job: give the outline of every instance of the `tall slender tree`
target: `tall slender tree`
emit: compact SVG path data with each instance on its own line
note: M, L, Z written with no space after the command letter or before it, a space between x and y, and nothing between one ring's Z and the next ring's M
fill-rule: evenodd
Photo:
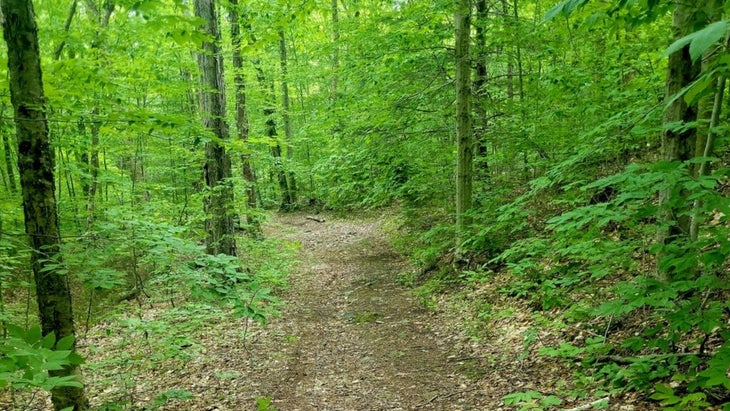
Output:
M263 109L263 113L266 120L267 137L271 139L271 154L274 162L272 171L276 174L281 196L280 211L287 211L290 209L292 202L291 192L287 180L287 178L282 159L282 153L280 141L276 126L276 121L274 117L276 112L275 108L276 104L275 88L273 80L268 80L259 60L253 62L257 73L257 80L266 97L266 102Z
M243 59L241 48L242 40L238 8L238 0L229 0L230 7L228 14L231 33L232 55L232 62L234 73L235 99L236 110L235 115L238 137L245 145L248 141L250 126L249 122L246 92L246 80L244 74ZM247 200L246 222L254 238L262 235L260 224L253 210L257 208L257 183L250 153L241 154L242 175L246 183L245 191Z
M471 5L469 0L457 0L455 14L455 54L456 72L455 76L456 92L456 140L457 151L456 174L456 219L457 243L461 243L463 231L469 223L466 214L471 206L473 171L473 135L471 115L471 66L469 56L470 45L471 15Z
M330 95L330 100L333 105L336 103L339 79L340 51L340 33L339 10L339 0L331 0L332 26L332 41L333 45L332 60L332 73Z
M286 37L283 29L278 29L279 41L282 97L282 118L284 129L286 148L286 157L290 168L293 157L293 149L292 144L293 134L290 115L291 105L290 100L288 76L288 62ZM297 191L296 176L291 167L287 173L288 193L290 203L287 205L287 209L292 209L296 208L297 198L298 194Z
M202 29L210 38L203 43L203 49L198 54L198 63L200 74L200 101L204 127L210 131L213 136L205 145L204 179L208 189L204 204L206 216L205 224L206 232L206 251L210 254L221 254L236 255L233 214L232 210L233 192L231 181L231 161L224 144L229 137L229 130L225 119L226 115L225 94L222 57L220 47L220 34L215 0L195 0L194 7L196 16L204 22Z
M31 246L31 265L34 276L41 327L44 334L54 333L58 339L75 335L72 305L67 277L59 272L60 254L60 234L55 191L53 150L50 143L46 116L39 46L33 7L31 0L2 0L3 32L7 44L11 99L13 105L18 143L18 163L25 221L25 227ZM52 390L52 401L57 410L65 409L84 410L89 408L81 387L57 387ZM70 365L60 370L48 371L53 376L69 376L77 373L77 365Z
M701 62L693 62L688 45L669 55L667 66L667 74L665 82L665 98L668 104L664 117L665 130L661 142L661 153L663 161L689 161L695 154L697 139L697 129L693 124L698 120L698 107L696 103L690 104L681 97L676 97L686 87L696 79L701 69ZM681 240L685 240L691 236L691 203L685 190L677 192L674 187L665 187L659 194L659 199L662 227L659 232L658 241L665 244L670 244ZM672 18L673 39L679 39L695 31L697 26L707 22L700 21L702 13L696 12L710 4L714 0L706 0L699 2L690 3L676 0ZM669 270L664 270L659 274L667 279L677 274ZM662 259L666 256L661 252L658 259Z
M486 89L487 85L487 58L486 35L489 12L489 7L486 0L477 0L476 3L475 41L476 49L475 55L476 60L473 87L474 89L474 108L478 121L475 126L474 133L475 144L477 147L478 157L477 162L480 176L487 177L489 170L487 157L487 149L486 132L488 125L487 113L485 99L487 95Z

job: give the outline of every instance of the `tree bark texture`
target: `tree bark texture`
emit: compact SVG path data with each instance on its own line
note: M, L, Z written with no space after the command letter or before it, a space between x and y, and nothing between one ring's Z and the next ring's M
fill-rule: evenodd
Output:
M0 125L0 132L2 140L5 164L5 169L8 181L8 187L11 193L15 193L17 189L15 172L13 164L13 159L9 135L7 133L9 127L6 126L4 120L0 120L4 123ZM4 115L5 109L4 104L0 109L0 115Z
M263 110L263 114L266 119L267 135L273 143L271 147L271 152L274 163L274 169L277 176L281 194L280 211L288 211L292 202L291 193L287 182L287 178L282 159L281 144L280 144L274 116L276 112L276 102L274 82L268 81L259 61L255 61L254 64L257 74L257 80L261 88L266 94L266 103Z
M715 111L715 96L718 94L716 89L715 92L700 98L697 104L697 123L696 140L694 144L694 157L700 157L704 156L707 138L710 133L710 124L713 111ZM716 22L722 19L722 6L723 0L707 0L704 10L707 15L707 24ZM717 47L711 47L703 56L701 60L700 71L705 74L712 69L712 65L715 63L714 58L718 51ZM691 164L692 170L692 175L695 177L699 176L699 169L701 164ZM713 80L713 85L718 83Z
M713 93L703 97L698 102L698 109L697 134L695 144L695 157L712 157L716 133L715 127L720 123L720 116L723 104L726 79L724 75L714 75L713 80ZM720 47L711 47L703 56L701 62L701 73L708 73L712 70L718 55L727 50L730 36L726 36L724 44ZM700 213L702 206L700 199L694 199L689 231L690 241L696 241L699 237L699 230L701 217ZM706 8L708 24L722 20L722 12L723 0L708 0ZM692 175L696 178L708 175L711 169L709 162L704 160L699 163L692 164Z
M60 235L55 195L54 168L54 156L50 143L46 118L39 46L32 2L28 0L2 0L3 30L8 49L8 63L11 99L13 105L18 143L18 163L25 221L25 227L31 246L31 265L34 276L40 321L43 334L54 333L58 339L74 334L73 310L67 278L58 272L60 261ZM52 390L52 401L57 410L71 407L75 410L86 410L88 406L82 388L60 387ZM63 369L49 372L52 376L65 376L77 374L77 366L73 365Z
M664 118L665 130L662 136L661 156L664 161L686 161L692 158L695 152L696 128L680 126L697 120L697 105L688 105L683 97L674 99L667 109ZM668 227L660 232L658 240L666 244L688 235L690 230L689 204L684 204L683 198L672 198L674 189L670 188L660 191L659 200L663 222ZM665 88L665 96L667 100L671 99L696 78L699 72L699 64L692 61L689 52L689 45L669 55ZM678 1L673 12L672 30L674 39L679 39L691 33L695 30L696 19L695 12L700 5ZM680 193L681 197L687 196Z
M456 138L457 142L456 181L456 219L457 243L462 241L461 235L469 222L465 214L471 206L473 171L473 151L474 147L471 114L471 84L470 75L471 67L469 58L470 26L471 5L469 0L457 0L455 15L455 55L456 71L455 75L456 93Z
M231 176L231 161L223 144L229 137L229 131L225 118L226 114L222 58L219 45L220 35L215 0L194 0L195 15L204 21L203 30L214 40L204 42L202 51L198 53L198 63L200 74L200 101L203 124L214 136L205 146L204 180L209 190L204 201L206 238L206 252L214 255L221 254L236 255L233 212L231 208L233 201L233 191L230 180Z
M290 99L288 83L288 72L287 49L285 34L283 30L279 30L280 61L281 73L282 101L282 119L284 128L286 147L286 158L290 166L293 158L293 148L292 146L293 134L290 116ZM287 176L290 203L287 208L290 210L296 208L297 198L298 197L296 179L295 173L290 169Z
M475 100L474 105L474 109L478 119L478 123L474 129L474 137L476 148L477 162L477 166L479 177L486 179L489 177L489 162L487 158L488 148L486 138L486 132L488 125L486 102L488 95L486 91L487 79L487 57L486 38L489 10L486 0L477 0L476 3L476 54L475 75L473 87Z
M241 52L241 35L238 9L238 0L230 0L231 7L228 13L229 22L231 27L231 39L233 51L232 58L232 63L234 72L235 100L236 107L235 116L238 134L238 138L245 144L248 142L250 126L247 112L246 89L244 72L243 71L243 58ZM252 210L257 209L257 183L251 159L250 154L242 154L241 159L242 175L246 183L245 189L247 204L246 222L255 238L261 236L261 230L260 223Z

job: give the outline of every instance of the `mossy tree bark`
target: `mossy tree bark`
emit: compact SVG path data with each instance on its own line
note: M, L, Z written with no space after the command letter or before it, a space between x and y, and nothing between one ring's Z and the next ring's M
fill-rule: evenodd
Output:
M8 49L8 63L11 99L13 105L18 143L18 163L25 221L25 227L31 246L31 265L34 276L41 327L44 334L54 333L58 339L75 334L71 298L67 278L59 272L60 258L60 234L55 193L54 168L54 156L50 142L46 117L39 47L33 7L31 0L2 0L3 30ZM52 401L57 410L70 407L75 410L84 410L88 408L83 389L75 387L60 387L52 390ZM72 365L59 370L48 371L51 376L65 376L77 374L77 366Z
M4 120L0 120L0 137L2 140L6 174L8 183L8 188L11 193L15 193L17 191L15 170L13 164L13 158L11 150L10 137L7 132L10 128L5 126ZM5 104L0 107L0 117L4 116L5 110Z
M701 62L692 61L688 45L668 56L667 75L665 82L665 98L668 104L663 120L665 128L661 142L661 159L668 162L685 162L693 158L696 152L697 136L697 128L694 124L698 119L698 104L688 104L683 97L676 97L679 93L696 79L701 70ZM667 187L659 192L660 220L663 225L658 234L658 242L665 245L676 243L690 239L692 202L685 190L678 190L674 187ZM676 1L673 13L672 28L673 38L676 40L694 32L703 24L707 23L707 15L698 12L715 0L698 2ZM662 278L670 279L679 274L669 269L664 269L659 273ZM660 262L668 256L663 250L658 256ZM694 173L690 166L689 173Z
M693 127L676 126L693 122L697 119L697 105L688 105L684 98L675 98L668 107L663 121L667 126L662 138L662 145L661 149L662 159L668 161L685 161L690 159L694 152L694 144L697 130ZM699 71L699 66L693 63L689 53L689 45L669 55L665 88L665 99L671 99L695 79ZM670 205L671 195L670 190L660 193L660 203L665 209L664 221L670 224L663 241L670 241L674 238L688 232L689 220L681 216L683 212L682 208ZM695 6L681 1L676 4L673 16L673 37L678 40L694 31L694 14Z
M219 254L236 255L233 212L233 190L231 182L231 161L224 144L229 137L228 126L225 119L226 115L223 68L220 46L220 35L215 0L195 0L194 7L196 16L204 21L202 29L213 40L204 42L202 51L198 53L198 63L200 74L200 101L204 127L210 131L213 137L205 145L204 179L208 190L204 203L207 253L215 255Z

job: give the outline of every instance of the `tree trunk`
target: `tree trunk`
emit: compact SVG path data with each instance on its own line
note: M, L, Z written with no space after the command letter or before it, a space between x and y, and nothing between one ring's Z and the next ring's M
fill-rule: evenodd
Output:
M10 140L5 126L4 123L0 128L0 132L2 140L5 164L8 182L8 185L10 192L15 193L17 189L15 173L13 163ZM5 108L5 104L0 107L0 116L4 116Z
M96 202L96 194L98 185L99 163L99 124L92 120L91 129L91 140L90 155L88 167L89 167L89 182L86 193L87 195L87 218L86 225L87 231L91 229L95 220L96 212L95 208ZM92 115L98 114L98 109L95 107L92 111Z
M697 107L686 103L684 98L680 97L672 100L665 113L664 120L665 130L662 136L661 155L662 160L686 162L694 155L697 128L685 126L697 120ZM689 238L691 221L690 216L691 205L684 190L674 195L674 187L669 187L659 192L660 221L663 225L658 236L658 241L663 244L670 244L679 240ZM689 51L689 45L669 55L665 88L665 99L671 99L694 80L699 72L699 64L692 61ZM672 26L673 36L675 40L692 33L695 29L696 20L695 11L700 5L679 1L675 5ZM661 272L661 277L670 278L676 273L670 272ZM665 257L661 252L657 258L661 260Z
M243 58L241 52L241 38L239 16L237 8L238 6L238 0L229 0L231 7L228 14L231 31L231 39L233 51L232 60L234 72L234 77L236 109L235 116L238 133L238 137L246 146L248 141L250 126L247 111L245 80L243 69ZM252 236L259 238L262 234L261 226L254 211L257 207L256 178L249 153L241 155L242 176L246 182L245 190L247 201L247 206L246 221Z
M339 63L339 41L340 37L339 20L339 14L338 9L339 7L338 0L331 0L332 24L332 41L333 45L332 64L332 79L330 95L330 100L333 106L337 100Z
M271 147L271 152L274 162L274 171L276 174L281 194L280 211L288 211L292 202L287 181L286 173L283 166L281 148L280 144L274 116L276 111L275 109L276 105L275 90L273 81L268 82L259 61L255 61L254 64L257 74L257 79L261 88L266 96L266 101L263 112L266 119L267 135L274 144Z
M73 0L66 20L64 24L64 34L67 34L69 32L70 26L76 13L77 6L78 0ZM64 48L66 44L66 39L60 42L54 50L54 60L59 60Z
M455 55L456 71L455 75L456 93L456 136L457 144L456 179L456 214L457 252L463 239L463 232L470 222L466 215L471 206L473 170L472 164L473 160L473 133L471 124L470 101L471 91L469 49L470 37L470 18L471 12L469 0L457 0L455 15Z
M713 111L715 111L715 97L717 94L717 89L715 92L700 98L697 104L697 123L696 140L694 146L694 157L700 157L704 156L707 139L711 131L710 123ZM721 0L707 0L705 10L707 13L707 23L711 23L719 21L722 17ZM712 69L714 62L714 55L718 52L717 48L713 47L701 58L700 68L701 72L705 73ZM690 165L693 177L698 177L701 164L696 163Z
M66 276L60 273L58 268L61 262L60 251L60 233L55 195L54 158L50 143L46 118L38 38L31 0L2 0L3 32L7 43L11 98L14 109L18 147L18 163L23 200L26 232L29 238L31 247L31 265L34 275L41 328L44 334L54 333L58 339L75 335L70 291ZM75 410L86 410L88 406L82 387L59 387L52 390L52 400L55 408L59 410L70 407ZM75 364L59 370L48 371L51 376L67 376L77 374L78 369Z
M522 54L521 43L518 38L515 45L516 49L517 75L518 77L518 90L519 100L521 103L524 99L524 80L523 69ZM514 0L513 9L513 13L515 32L517 33L519 29L519 19L518 0ZM524 115L524 109L523 112Z
M290 169L287 176L289 196L290 202L288 208L290 210L296 208L298 194L295 173L291 169L291 164L293 157L293 150L292 143L293 135L290 117L290 99L288 85L288 72L287 51L286 40L284 31L280 29L279 34L281 77L282 97L282 119L284 127L286 148L286 158Z
M697 131L694 157L708 157L712 156L716 132L715 128L718 124L723 103L726 79L723 75L713 76L714 93L705 96L698 101L698 112ZM693 208L690 221L689 234L691 241L696 241L699 235L700 211L703 203L697 198L693 204ZM727 50L729 37L727 37L722 49L713 47L701 58L701 73L708 73L716 62L715 55ZM706 8L708 23L718 22L722 17L722 0L708 0ZM710 174L710 163L704 160L700 162L692 164L692 175L696 178Z
M99 134L100 124L93 118L99 114L99 109L96 105L91 111L90 127L91 131L90 145L88 153L84 153L85 161L84 166L88 171L89 176L83 189L87 201L86 208L86 229L90 231L93 226L96 215L96 194L98 185L99 163ZM94 3L87 2L87 7L97 19L98 24L98 28L95 33L95 37L90 46L92 50L101 48L101 30L107 27L111 16L115 8L114 2L108 0L103 3L101 11L97 9ZM73 1L68 17L64 26L64 32L68 32L76 9L76 5L77 1ZM61 43L54 53L54 58L59 61L64 43Z
M486 93L487 69L486 30L488 19L489 10L486 0L476 0L477 19L476 26L476 58L474 88L474 95L475 99L474 106L478 122L474 130L474 138L477 149L477 169L480 178L487 179L489 176L489 163L487 157L488 150L486 138L486 132L488 124L486 105L487 91Z
M200 74L200 94L201 112L204 127L208 129L214 137L205 144L204 180L208 189L204 202L206 238L206 253L216 255L221 253L236 256L233 213L231 209L233 201L233 190L231 184L231 162L223 144L229 137L228 125L225 120L226 114L222 58L219 45L220 37L216 12L215 0L195 0L195 15L204 21L202 29L212 40L203 42L203 50L198 53L198 63Z

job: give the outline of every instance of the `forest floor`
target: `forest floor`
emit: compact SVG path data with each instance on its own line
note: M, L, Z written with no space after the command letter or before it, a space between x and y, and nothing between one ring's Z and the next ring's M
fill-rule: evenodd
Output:
M250 345L252 372L245 373L255 386L252 397L269 397L273 406L280 410L472 410L497 409L485 405L490 402L478 381L466 375L464 363L472 356L459 350L454 337L446 328L438 326L443 320L420 304L410 289L399 284L399 276L414 269L393 249L378 219L333 219L325 216L324 222L312 221L302 214L291 214L276 218L268 228L268 236L282 236L301 245L299 269L290 278L290 289L284 298L286 305L280 318L270 324L266 338L259 338ZM244 409L250 401L226 409Z
M572 372L570 366L534 354L540 346L557 344L558 338L540 330L529 310L505 305L515 303L494 299L491 318L474 318L474 310L467 309L466 296L446 294L427 309L412 287L403 286L401 278L413 278L414 268L392 246L382 217L350 218L342 219L324 215L322 222L311 220L304 213L273 216L266 226L266 235L299 244L299 263L289 277L289 286L280 297L285 302L280 315L263 327L245 319L210 319L189 331L190 338L181 338L174 353L162 352L154 342L172 332L155 319L174 317L175 311L161 303L139 305L144 331L130 336L128 329L135 321L133 316L122 322L115 318L94 326L78 344L90 364L84 371L92 406L102 407L113 401L125 407L110 409L236 411L241 410L278 411L472 410L492 411L530 409L504 403L503 397L509 393L533 391L545 396L568 391ZM648 404L640 405L635 398L611 399L610 410L652 410ZM600 393L589 393L583 398L564 398L562 405L543 409L565 410L600 399ZM49 402L38 395L17 410L47 409ZM469 293L491 293L500 286L497 280Z

